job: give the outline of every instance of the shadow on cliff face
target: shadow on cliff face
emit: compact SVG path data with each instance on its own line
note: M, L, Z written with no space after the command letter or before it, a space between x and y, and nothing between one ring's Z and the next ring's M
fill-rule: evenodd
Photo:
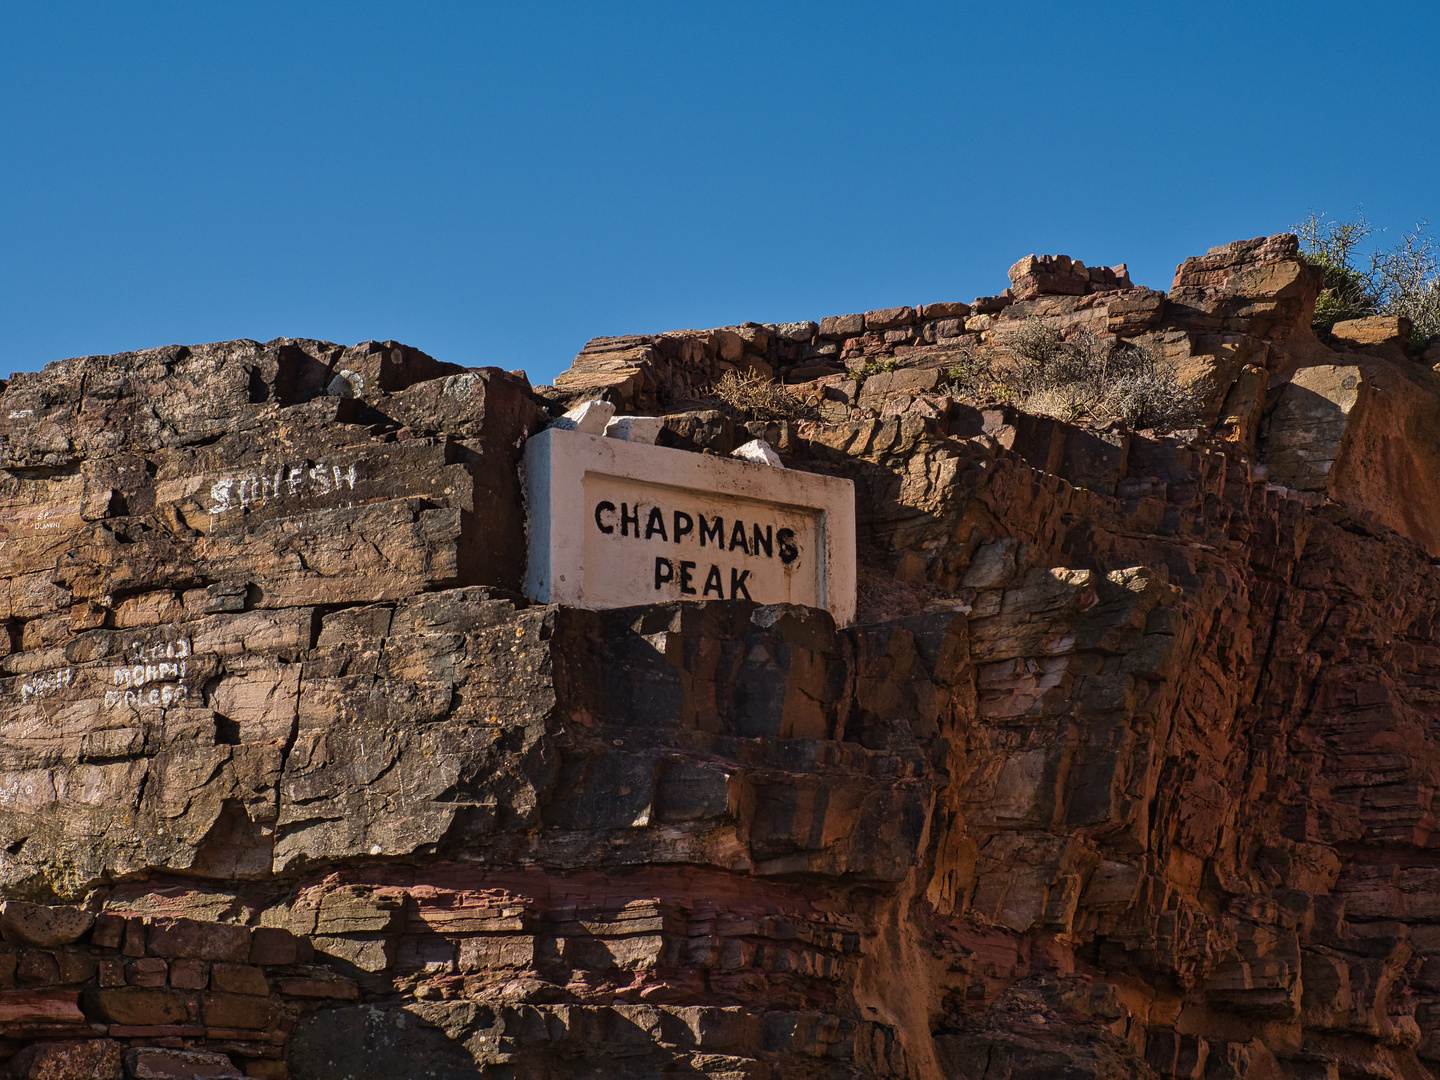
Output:
M224 879L265 877L271 869L273 857L273 830L268 830L252 819L238 799L223 800L220 813L197 847L192 872L204 877Z
M294 1080L363 1080L380 1076L407 1077L417 1080L477 1080L487 1074L469 1049L449 1031L400 1006L357 1005L322 1011L304 1018L294 1032L290 1065ZM484 1011L469 1005L462 1010L471 1014Z
M1362 399L1359 390L1362 384L1359 369L1354 367L1321 366L1301 370L1292 381L1280 387L1277 402L1262 426L1261 456L1268 469L1270 481L1296 490L1324 492L1332 466L1340 456L1349 425L1350 415Z
M294 1031L289 1065L291 1080L370 1080L381 1077L433 1080L651 1080L758 1075L794 1077L798 1080L849 1080L859 1075L847 1060L796 1059L782 1052L796 1028L819 1014L776 1013L767 1015L728 1010L707 1020L645 1006L582 1007L514 1005L496 1010L470 1001L413 1001L404 1005L351 1005L310 1014ZM759 1046L782 1055L773 1073L749 1054ZM703 1053L701 1043L716 1043Z

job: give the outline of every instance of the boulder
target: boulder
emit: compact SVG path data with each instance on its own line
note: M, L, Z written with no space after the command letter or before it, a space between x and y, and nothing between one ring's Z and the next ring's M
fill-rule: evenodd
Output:
M1262 339L1283 343L1310 338L1310 322L1319 290L1321 271L1300 258L1298 239L1290 233L1225 244L1212 249L1204 256L1188 258L1178 268L1167 299L1169 319L1201 332L1224 331L1246 333Z
M8 942L41 946L66 945L79 940L94 923L94 914L78 907L50 907L8 899L0 904L0 932Z
M865 312L865 329L872 331L883 331L910 325L915 321L916 314L913 308L906 306Z
M1402 344L1408 343L1412 335L1413 328L1410 320L1402 316L1380 315L1338 322L1331 329L1332 335L1340 341L1348 344L1364 346L1394 342Z
M847 315L826 317L820 321L818 330L819 336L827 338L841 338L852 337L863 333L865 326L865 315L861 313Z

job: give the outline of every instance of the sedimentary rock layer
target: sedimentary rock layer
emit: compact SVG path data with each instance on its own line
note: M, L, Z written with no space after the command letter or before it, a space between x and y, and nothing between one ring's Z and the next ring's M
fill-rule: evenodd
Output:
M65 361L11 381L0 395L0 726L0 1052L14 1076L503 1077L699 1076L732 1078L1425 1077L1440 1059L1440 911L1432 800L1440 769L1440 582L1432 565L1440 508L1427 488L1437 376L1381 326L1322 344L1308 330L1315 278L1286 237L1232 244L1182 265L1169 295L1057 256L1020 261L1003 295L800 322L595 341L551 390L497 369L462 370L395 343L239 342ZM811 609L713 601L588 612L526 601L522 444L571 399L604 394L622 408L666 415L663 442L703 453L766 437L790 466L853 478L860 512L860 620L848 628ZM1147 343L1204 389L1199 428L1170 435L1072 423L944 391L965 350L998 349L1031 319ZM782 376L815 419L749 423L694 397L730 368Z

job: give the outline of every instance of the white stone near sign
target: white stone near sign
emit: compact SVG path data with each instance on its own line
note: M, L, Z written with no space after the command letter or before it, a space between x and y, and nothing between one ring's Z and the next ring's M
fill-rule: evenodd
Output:
M849 624L855 616L855 507L852 481L738 460L551 428L528 440L525 459L531 535L526 595L541 601L595 609L680 600L748 599L760 604L791 603L828 609L839 625Z

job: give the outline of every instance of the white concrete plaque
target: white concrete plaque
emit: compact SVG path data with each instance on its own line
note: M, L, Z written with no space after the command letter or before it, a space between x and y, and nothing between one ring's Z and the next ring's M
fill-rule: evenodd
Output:
M545 602L598 609L677 600L749 599L761 604L792 603L828 609L840 626L852 622L855 614L855 513L852 481L721 457L551 428L528 440L525 458L530 524L527 596Z

